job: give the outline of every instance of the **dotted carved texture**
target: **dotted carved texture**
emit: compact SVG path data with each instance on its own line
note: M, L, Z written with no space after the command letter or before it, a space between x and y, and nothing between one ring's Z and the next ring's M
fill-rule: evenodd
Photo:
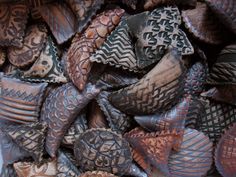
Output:
M91 129L80 136L75 145L75 155L80 166L85 170L100 170L122 175L128 170L132 162L131 152L129 147L129 143L116 134L108 130L104 129Z
M91 23L91 24L82 35L78 33L74 38L68 52L67 61L67 68L69 76L74 84L76 85L78 89L83 90L87 81L88 75L91 69L92 65L89 59L92 53L99 47L100 47L105 40L107 36L115 27L119 22L121 17L124 12L124 10L120 9L114 9L116 10L112 10L106 11L96 16L96 17Z

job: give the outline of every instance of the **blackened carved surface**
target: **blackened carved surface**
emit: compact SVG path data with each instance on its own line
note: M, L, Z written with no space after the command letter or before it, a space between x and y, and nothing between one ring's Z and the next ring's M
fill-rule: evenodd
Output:
M130 148L128 142L119 135L109 130L105 129L90 129L83 133L76 141L74 151L77 161L83 170L100 170L110 172L116 174L122 175L126 173L132 163L132 158ZM80 150L83 149L83 151Z
M41 121L47 122L48 126L48 130L46 138L46 149L51 157L55 157L57 151L66 132L69 128L71 124L75 119L78 114L100 91L100 89L94 85L88 83L83 91L84 92L79 92L75 86L71 82L63 85L58 88L48 96L42 108L41 115Z
M4 77L3 77L1 81L2 87L0 98L0 119L7 120L15 122L22 123L34 122L38 120L39 113L45 88L46 88L47 84L45 83L38 83L40 84L30 83L26 82L15 79Z
M74 35L76 31L76 24L75 22L76 20L74 15L70 9L64 2L56 3L54 3L39 7L40 9L40 13L43 18L50 28L53 34L56 39L58 44L62 44Z
M0 42L0 46L12 46L21 47L22 45L24 35L28 16L28 9L26 5L18 3L1 3L0 6L0 37L1 41Z
M233 124L233 126L229 128L221 138L219 142L215 151L215 161L217 169L221 174L222 176L227 177L235 177L236 171L236 153L235 155L236 147L236 124Z
M101 7L101 6L104 2L104 0L66 0L66 1L76 16L77 18L77 32L82 32L92 20L93 16L95 16L97 12Z
M39 56L41 52L45 45L47 38L47 30L45 26L41 24L36 24L38 25L33 25L27 28L26 34L23 41L23 46L20 48L16 47L12 47L8 48L8 57L10 62L14 65L18 67L23 67L32 64Z
M179 151L172 152L168 160L168 164L170 171L171 176L176 177L198 177L206 175L207 171L210 169L212 162L212 143L207 136L203 134L203 133L193 129L185 129L182 142Z
M130 114L137 115L150 114L161 110L166 108L171 105L173 105L175 101L179 98L183 91L183 78L186 69L184 65L180 55L176 51L172 50L166 54L158 64L141 79L136 83L112 93L109 96L109 100L115 107L124 112Z

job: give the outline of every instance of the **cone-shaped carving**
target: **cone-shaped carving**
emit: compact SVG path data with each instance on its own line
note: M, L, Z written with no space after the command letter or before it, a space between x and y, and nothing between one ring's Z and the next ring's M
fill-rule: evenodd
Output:
M53 177L57 175L57 164L56 160L52 160L52 161L45 162L42 164L37 164L29 162L20 162L14 163L14 167L18 176L19 177Z
M179 27L181 23L181 18L180 13L177 7L161 7L149 12L147 11L139 14L128 17L127 20L128 26L132 36L137 39L135 46L135 50L137 59L137 64L139 68L143 68L155 63L161 59L165 53L168 48L176 48L182 55L186 55L193 54L194 50L191 44L187 38L185 34Z
M124 88L110 94L109 99L114 106L120 110L126 113L136 115L151 114L164 109L173 104L179 97L183 92L183 78L185 74L186 69L180 55L174 50L172 50L166 54L158 64L141 79L136 83Z
M146 129L150 131L157 131L178 129L179 130L184 129L185 123L189 109L190 104L191 100L191 97L189 97L182 99L179 103L168 111L164 113L144 116L136 116L135 119L139 124L141 126Z
M0 146L2 159L4 166L8 166L6 165L12 164L17 161L21 160L26 157L28 157L30 156L27 151L26 151L17 145L12 139L12 138L6 135L0 129Z
M104 2L104 0L66 0L66 1L76 16L77 18L77 32L79 32L79 33L83 31L83 29L85 29L92 19L94 15L95 16L97 12L101 7L101 6Z
M39 9L40 13L45 22L47 23L51 30L51 31L55 38L58 44L62 44L63 43L69 39L75 34L76 30L76 19L73 13L69 7L63 2L57 2L49 4L39 7Z
M5 77L3 76L1 80L0 111L0 119L5 120L13 121L14 122L23 123L34 122L38 120L39 113L42 102L44 91L47 85L46 83L30 83L11 78Z
M193 129L185 129L182 142L180 148L178 152L172 152L169 158L169 160L168 165L170 170L171 176L176 177L196 177L205 176L207 172L211 167L212 161L212 143L207 136L206 137L203 133Z
M49 38L43 50L38 58L28 71L23 71L19 74L22 80L37 82L46 82L59 83L63 83L67 82L67 80L63 73L62 67L58 58L57 49L53 42L51 38Z
M159 133L147 133L142 130L138 128L136 128L129 132L130 133L125 134L125 138L131 145L133 149L133 156L135 161L151 176L156 174L157 175L158 174L162 176L170 176L169 170L167 165L168 161L169 155L172 149L178 149L182 141L183 130L178 132L176 130L168 131L162 131Z
M120 21L121 16L124 14L124 10L120 9L116 9L112 10L109 10L97 15L83 34L77 33L77 34L72 41L72 43L69 49L67 57L67 70L70 78L79 90L83 90L86 84L88 76L92 66L92 64L89 59L92 54L96 49L100 47L105 40L107 36L115 27Z
M39 24L37 25L33 25L28 28L26 32L26 34L24 38L23 47L19 48L20 47L9 47L8 50L8 58L10 62L14 65L18 67L22 67L27 66L33 63L39 56L41 52L44 47L47 40L47 31L46 26L42 25L43 24Z
M128 171L132 164L132 157L130 148L128 142L119 135L107 129L95 128L97 129L90 129L80 135L75 144L74 151L75 156L80 167L84 170L100 170L109 172L115 174L123 175ZM80 150L83 149L83 151Z
M207 3L215 14L218 16L222 23L223 23L233 32L236 34L236 5L235 0L206 0Z
M41 121L45 121L48 125L48 129L46 139L46 149L51 157L55 157L58 149L65 134L73 122L80 111L100 92L100 88L90 83L87 84L83 92L79 92L75 86L71 83L67 83L58 88L49 94L42 108L41 115Z
M234 85L219 85L219 86L211 88L211 89L205 92L201 93L201 96L206 97L212 99L216 101L220 101L226 103L231 104L236 106L236 86Z
M229 128L221 138L219 142L215 151L215 162L217 169L221 174L224 177L234 177L236 173L236 153L235 155L236 148L235 143L236 145L236 124L234 123L232 127Z
M211 70L210 74L208 78L207 83L214 85L219 85L219 84L223 85L228 84L236 84L236 43L235 43L225 47L220 53L217 58L217 60L213 66Z
M94 53L90 59L90 61L95 62L106 64L119 68L120 67L124 69L127 69L131 71L138 71L136 57L134 51L134 47L132 43L132 40L130 36L128 31L128 27L126 21L126 19L123 19L118 26L111 34L100 48Z
M60 151L58 152L57 167L57 177L78 177L81 173L77 168L70 160L62 151Z
M120 111L112 106L108 99L109 93L104 91L99 94L97 98L97 101L100 107L104 113L108 122L109 122L109 125L113 131L120 133L124 133L130 127L131 117Z
M5 133L12 138L14 142L16 142L20 147L26 151L33 157L36 162L41 162L44 149L44 147L45 135L47 126L46 124L38 123L34 123L30 124L20 125L9 126L4 129L4 133Z
M84 173L79 176L80 177L118 177L110 173L108 173L104 171L91 171L93 172L88 171Z
M188 95L197 96L201 94L204 89L204 85L206 81L207 73L207 68L204 64L200 62L196 62L196 63L192 65L192 66L189 70L187 74L186 80L185 83L185 89L184 87L185 94L190 94Z
M182 15L185 26L194 37L206 43L213 44L220 44L224 42L228 39L229 35L226 33L229 33L225 30L224 26L219 23L219 20L217 20L212 12L207 6L204 2L197 2L197 5L195 9L191 9L185 10L182 11Z
M204 106L204 112L202 115L201 119L198 120L198 126L197 124L198 129L204 133L209 136L209 137L214 143L218 141L221 135L224 131L227 128L234 122L236 121L236 109L235 107L228 104L208 100L209 102L209 104L205 103Z

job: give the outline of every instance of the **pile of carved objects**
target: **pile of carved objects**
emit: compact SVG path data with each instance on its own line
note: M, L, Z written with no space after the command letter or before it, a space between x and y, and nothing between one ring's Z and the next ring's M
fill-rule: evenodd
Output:
M230 0L0 0L0 177L147 177L236 177L236 0Z

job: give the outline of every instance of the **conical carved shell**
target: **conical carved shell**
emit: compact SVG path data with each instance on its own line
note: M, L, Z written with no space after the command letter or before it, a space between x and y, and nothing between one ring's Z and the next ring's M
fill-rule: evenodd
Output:
M77 18L77 32L79 32L83 31L84 27L85 29L91 20L92 20L93 16L95 16L97 12L101 7L101 6L104 2L104 0L66 0L66 1L76 16Z
M101 109L104 113L108 122L109 122L109 125L113 131L120 133L122 133L122 134L127 131L128 128L130 127L131 117L120 111L112 106L108 99L109 93L104 91L99 94L97 98L97 101Z
M47 126L46 124L37 123L33 123L31 124L19 125L9 126L4 129L4 132L13 139L14 142L18 144L21 148L28 152L34 159L36 162L40 162L42 159L44 148L45 135Z
M168 176L170 176L169 170L167 165L168 163L169 154L170 154L172 148L177 149L178 149L182 141L182 138L183 132L178 132L174 130L172 131L163 131L160 133L148 133L143 131L143 130L136 128L129 132L130 133L125 134L125 138L131 145L133 149L133 157L136 162L150 175L157 174L155 173L160 174Z
M133 15L127 18L127 23L132 37L137 38L135 45L135 51L137 59L137 63L138 67L142 69L160 60L163 56L168 48L174 48L178 50L182 55L189 55L194 53L194 50L186 35L179 27L181 23L181 18L180 13L177 7L161 7L157 8L151 12L147 11L139 14Z
M207 80L207 83L213 85L219 85L232 84L236 84L236 43L233 43L233 44L226 46L220 53L217 58L217 60L213 66L212 67L211 71Z
M40 177L38 176L47 177L53 177L57 175L57 164L56 160L52 160L52 161L45 162L42 164L37 164L29 162L20 162L14 163L14 167L18 176L19 177Z
M67 78L64 75L62 68L59 61L57 49L53 42L51 38L50 37L47 41L45 46L38 58L34 63L29 70L25 71L21 71L20 74L21 79L24 80L32 82L42 82L59 83L63 83L67 82Z
M39 56L41 52L44 47L47 40L47 30L45 26L41 24L37 24L39 25L33 25L28 28L25 35L23 43L23 47L20 48L16 47L9 47L8 50L8 58L10 62L14 65L18 67L23 67L32 64Z
M235 176L236 172L236 154L234 153L236 150L236 145L235 147L236 139L236 124L234 123L232 127L229 128L221 138L218 144L217 145L215 152L215 163L218 171L220 172L222 176L227 177L231 177Z
M212 162L212 142L210 142L209 138L203 134L203 133L193 129L185 129L182 142L180 148L178 152L172 152L169 158L169 160L168 165L170 170L171 176L176 177L198 177L206 175L207 171L210 169Z
M168 111L160 114L149 115L145 116L136 116L135 119L139 124L141 126L146 129L150 131L157 131L178 129L179 130L184 129L185 124L185 120L187 117L188 112L189 110L191 99L191 97L187 97L187 98L182 99L179 103Z
M79 136L75 144L74 151L75 156L80 166L83 170L101 170L121 175L125 174L129 169L132 164L132 157L130 149L128 142L119 135L107 129L102 129L96 128L98 129L92 129L88 130ZM80 150L83 149L83 151Z
M75 119L78 114L100 91L100 89L90 83L87 84L83 92L79 92L76 88L72 83L68 83L63 85L58 88L48 96L42 108L41 113L41 121L45 121L48 125L48 129L46 139L46 149L51 157L55 157L57 151L66 132L69 128L71 124Z
M95 171L91 172L90 171L86 172L80 175L79 177L118 177L110 173L108 173L104 171Z
M82 34L79 33L73 38L72 43L69 49L67 57L67 69L69 76L73 82L79 90L83 90L86 84L88 76L92 66L92 64L89 59L92 54L96 49L100 47L105 40L107 36L115 27L119 22L121 17L124 13L124 10L120 9L117 9L113 10L109 10L102 13L96 16L96 17L91 23L84 33Z
M236 2L233 0L206 0L207 3L216 15L218 16L222 23L224 23L230 30L236 34Z
M132 40L128 31L128 27L126 21L124 18L116 28L106 40L102 46L91 56L90 61L95 62L106 64L119 68L120 66L122 69L126 69L130 71L138 71L137 62L137 60L134 51L134 47L132 43Z
M221 135L224 131L227 128L234 122L236 121L236 109L235 107L228 104L212 101L207 100L209 101L209 104L205 103L204 113L202 115L201 119L198 120L198 129L204 133L209 136L209 137L214 143L218 141Z
M73 13L66 3L62 2L54 2L56 3L52 3L39 7L40 14L44 20L48 25L58 44L61 44L65 42L73 36L76 32L76 19Z
M186 28L188 29L190 33L192 33L194 37L206 43L213 44L220 44L226 41L228 37L229 37L227 33L228 33L221 24L217 23L218 21L204 2L197 2L197 5L195 9L191 9L185 10L182 11L182 18Z
M148 73L141 79L138 82L127 87L111 93L109 97L109 101L117 108L122 111L129 114L138 115L149 114L153 113L157 111L161 111L169 106L175 102L182 93L183 87L183 77L185 74L186 69L184 65L180 55L176 51L172 50L166 54L158 64Z

